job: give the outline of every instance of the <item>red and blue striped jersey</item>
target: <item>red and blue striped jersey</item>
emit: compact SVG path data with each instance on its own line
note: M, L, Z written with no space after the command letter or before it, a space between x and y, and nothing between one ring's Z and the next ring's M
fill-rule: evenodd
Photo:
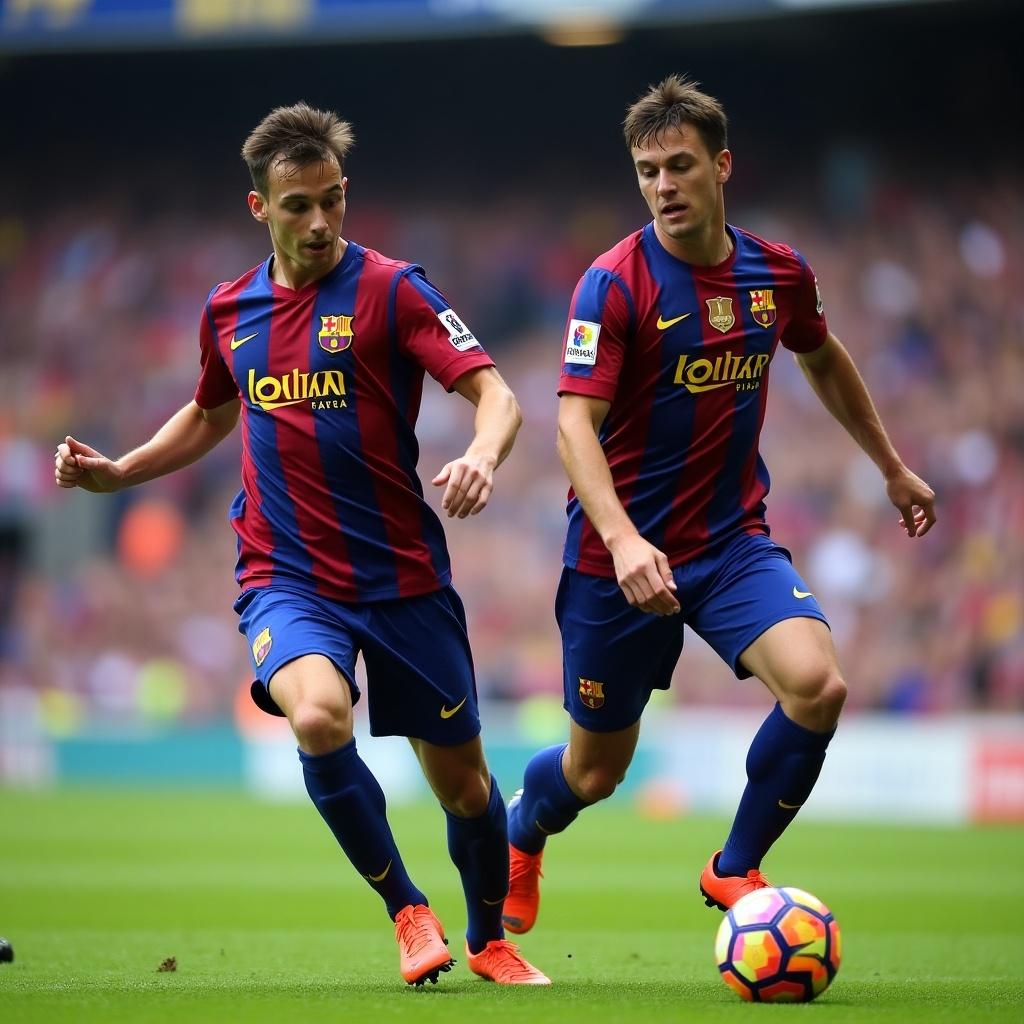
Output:
M764 499L771 483L758 449L766 402L769 366L778 343L795 352L811 352L825 341L827 328L814 274L798 251L729 226L734 248L730 258L715 267L692 266L673 256L660 244L651 223L598 258L584 274L574 293L563 351L559 391L604 399L612 403L599 435L619 500L642 536L664 552L673 566L688 561L734 532L767 533ZM613 560L570 489L564 564L586 573L614 577Z
M237 578L243 590L275 584L312 591L334 600L353 602L414 596L438 590L450 582L450 561L440 520L425 500L416 469L419 451L414 432L425 370L449 391L463 373L494 364L419 266L392 260L350 241L340 262L328 275L295 291L271 280L269 259L235 281L217 286L208 298L200 324L201 372L194 401L207 410L239 397L242 423L242 486L229 515L238 539Z

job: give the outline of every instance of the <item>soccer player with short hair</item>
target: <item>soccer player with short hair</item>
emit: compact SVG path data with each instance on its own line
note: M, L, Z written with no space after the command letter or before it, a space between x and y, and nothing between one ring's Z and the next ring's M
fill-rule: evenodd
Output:
M425 371L476 406L475 435L465 454L444 466L431 483L444 489L441 505L449 518L478 514L489 503L495 469L510 452L522 418L517 402L477 340L419 266L393 260L341 236L348 182L343 167L354 137L348 122L302 103L273 110L249 136L242 151L254 184L247 198L252 217L269 228L274 252L261 265L211 291L200 319L201 372L194 398L142 446L113 461L69 435L57 448L56 484L104 493L139 484L192 463L221 442L242 418L242 487L229 512L237 536L240 628L249 645L255 677L251 693L262 710L287 716L296 737L307 792L354 867L380 895L395 925L402 977L411 985L434 981L453 965L442 926L407 872L387 821L384 792L357 752L353 731L356 656L365 659L371 733L407 736L447 817L448 849L462 879L468 912L467 957L475 974L505 984L550 984L504 937L501 918L508 877L506 808L484 758L471 653L462 604L453 586L442 524L425 500L416 469L418 448L414 432Z
M567 828L583 808L610 796L627 771L638 740L640 718L653 689L666 689L683 647L684 622L711 645L740 678L756 675L777 700L747 754L747 786L724 848L712 855L699 879L707 904L727 909L746 893L768 884L760 870L762 859L805 802L817 779L847 693L825 616L785 549L770 539L764 512L769 476L758 451L771 360L779 344L790 350L821 401L879 468L908 536L924 536L935 522L933 491L898 458L849 353L827 327L815 276L803 257L789 246L764 240L725 222L724 187L732 171L725 114L719 102L680 76L669 76L630 107L623 127L640 188L654 220L600 256L584 274L572 298L559 382L558 449L571 483L567 536L556 613L562 636L564 701L571 718L568 744L542 750L527 764L523 788L510 802L511 886L505 909L505 927L521 934L537 919L541 861L547 837Z

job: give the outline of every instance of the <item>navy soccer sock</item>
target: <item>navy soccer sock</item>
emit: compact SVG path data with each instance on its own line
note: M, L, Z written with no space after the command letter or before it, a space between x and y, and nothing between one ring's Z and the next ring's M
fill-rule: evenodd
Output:
M325 755L311 755L299 750L307 792L352 864L383 899L392 920L405 905L427 904L426 896L410 881L386 818L385 796L378 782L357 753L355 739L338 749Z
M812 791L824 761L826 750L835 730L824 733L815 732L791 721L777 702L752 741L746 763L748 780L731 831L718 861L718 873L726 875L745 875L749 870L759 868L762 858L791 822Z
M489 803L483 814L473 818L458 817L444 808L447 819L448 849L453 862L460 872L467 908L467 944L472 954L480 953L489 941L505 937L501 917L509 880L509 857L505 807L496 780L492 775Z
M509 840L515 848L529 854L539 853L544 847L547 836L561 832L573 822L581 809L590 805L571 790L562 769L562 757L566 744L543 749L535 754L526 767L522 797L509 813Z

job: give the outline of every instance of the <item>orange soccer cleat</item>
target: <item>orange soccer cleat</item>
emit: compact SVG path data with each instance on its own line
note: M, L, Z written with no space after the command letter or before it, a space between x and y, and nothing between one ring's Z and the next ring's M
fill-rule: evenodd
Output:
M480 953L473 955L467 946L466 951L468 965L473 972L481 977L499 984L518 985L551 985L550 979L524 959L519 953L519 947L506 940L490 940Z
M705 899L706 905L725 911L732 907L741 897L759 889L772 887L760 870L752 869L742 876L719 875L716 870L719 856L722 851L718 850L711 856L700 877L700 890Z
M535 924L539 907L539 881L542 876L541 865L543 850L535 854L528 854L510 845L510 869L509 890L504 905L502 921L506 929L517 934L527 933Z
M407 984L421 986L428 980L436 985L439 972L448 972L455 963L450 954L442 925L426 905L407 905L395 917L395 934L400 953L400 971Z

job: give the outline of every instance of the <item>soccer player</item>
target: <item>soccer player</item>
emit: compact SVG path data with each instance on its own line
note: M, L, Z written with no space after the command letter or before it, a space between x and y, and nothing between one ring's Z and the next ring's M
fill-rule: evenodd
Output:
M356 657L361 651L367 672L371 733L407 736L446 815L449 853L462 878L468 914L466 950L472 972L504 984L550 984L504 937L501 918L508 877L506 809L483 753L471 654L462 604L453 587L442 524L422 495L414 430L425 371L476 406L475 435L465 454L446 464L431 482L444 489L441 505L449 518L478 514L490 500L495 469L508 455L522 419L518 404L476 338L418 266L397 261L340 236L346 205L345 157L354 139L349 123L303 104L274 109L252 132L241 151L254 183L247 200L252 217L269 228L274 252L261 265L211 291L200 319L201 369L195 396L144 445L113 461L71 436L57 446L56 484L104 493L139 484L192 463L212 449L242 420L242 485L229 514L238 539L239 627L249 644L254 672L253 698L264 711L286 715L297 739L307 792L354 867L380 896L395 924L402 976L410 985L433 981L453 964L441 924L406 870L386 817L384 792L357 752L353 731Z
M790 350L822 403L877 465L908 536L924 536L935 522L933 491L904 465L889 439L849 353L827 327L815 275L799 252L726 223L723 192L733 167L722 105L684 78L670 76L629 107L623 131L653 221L598 258L581 278L572 299L559 382L558 449L571 483L563 571L555 606L563 644L564 704L571 718L568 743L539 751L526 766L523 787L510 802L511 884L505 908L505 926L518 934L530 930L537 917L542 856L547 838L566 829L583 808L610 796L627 771L637 743L640 718L653 689L666 689L683 647L684 623L707 641L740 678L756 675L777 701L753 740L746 762L748 780L729 837L703 868L699 885L708 905L726 909L745 894L768 884L760 870L763 857L806 801L817 779L847 693L825 617L810 587L792 566L788 551L771 540L764 513L769 477L758 451L771 360L779 343Z

